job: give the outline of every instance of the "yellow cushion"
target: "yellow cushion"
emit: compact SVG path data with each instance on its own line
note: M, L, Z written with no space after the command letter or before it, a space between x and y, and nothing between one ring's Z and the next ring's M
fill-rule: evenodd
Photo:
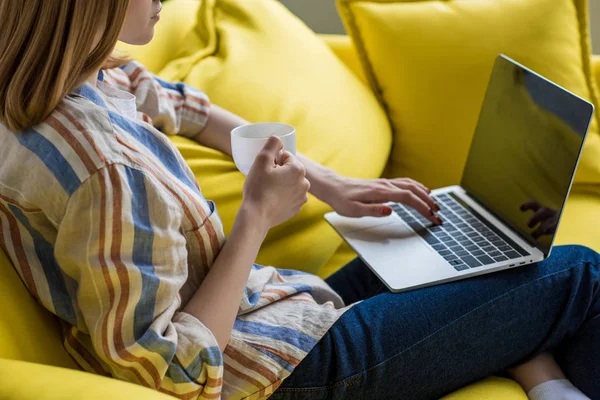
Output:
M600 210L600 187L591 185L587 186L579 185L572 190L567 203L560 224L559 230L555 242L556 245L567 244L581 244L600 252Z
M62 337L58 321L54 316L39 305L29 293L12 264L4 252L0 248L0 311L0 358L14 359L71 368L78 368L72 360L62 345Z
M511 380L497 377L491 377L468 386L449 395L444 397L443 400L523 400L527 400L527 396L519 384Z
M136 400L140 399L155 400L173 400L174 398L156 391L136 385L83 372L25 362L0 359L0 399L7 400L102 400L108 399L115 400Z
M410 176L434 187L459 183L493 63L498 53L503 53L598 105L591 72L586 0L454 0L446 1L414 0L337 0L346 28L354 40L370 83L387 109L394 131L394 146L388 171L389 175ZM577 177L577 182L600 183L600 139L597 114L592 125Z
M391 132L386 115L369 88L334 54L324 42L278 2L271 0L206 0L201 2L177 1L165 4L165 12L170 7L177 7L177 20L162 18L160 24L178 24L189 26L193 15L198 15L194 30L178 42L180 58L171 62L159 73L164 79L181 80L205 91L214 103L233 111L250 121L279 121L294 125L297 129L298 149L309 157L346 175L366 178L380 176L385 166L391 146ZM329 259L342 241L322 218L329 208L312 197L298 217L272 230L264 244L258 259L260 263L315 272ZM216 200L227 233L231 227L240 204L244 176L237 171L231 159L183 138L173 138L176 144L195 173L206 197ZM134 57L144 63L153 51L165 51L151 44L142 53L128 47Z
M598 84L600 81L600 55L593 55L592 58L592 68L595 84L596 82L596 88L598 88Z
M351 38L347 35L329 34L320 34L319 36L345 65L357 76L362 80L366 82L366 78L362 69L360 60L357 53Z

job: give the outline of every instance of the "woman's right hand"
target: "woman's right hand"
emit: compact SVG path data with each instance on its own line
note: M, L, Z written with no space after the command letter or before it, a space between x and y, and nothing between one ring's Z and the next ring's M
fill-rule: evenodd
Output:
M306 171L304 165L293 155L285 150L280 156L283 144L279 138L273 136L269 138L264 147L257 156L244 185L242 207L262 217L269 229L284 222L298 214L301 208L308 200L308 191L311 185L306 178Z

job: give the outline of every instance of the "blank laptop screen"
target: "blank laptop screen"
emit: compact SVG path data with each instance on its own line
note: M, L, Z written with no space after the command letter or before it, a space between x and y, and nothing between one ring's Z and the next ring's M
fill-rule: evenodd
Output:
M497 60L494 66L465 168L461 185L475 199L519 233L523 238L546 254L550 251L557 227L593 112L593 106L549 81L501 56Z

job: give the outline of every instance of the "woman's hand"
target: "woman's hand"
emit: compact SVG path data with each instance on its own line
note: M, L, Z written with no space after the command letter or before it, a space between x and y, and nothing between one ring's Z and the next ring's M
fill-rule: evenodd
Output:
M392 208L383 203L390 202L398 202L412 207L430 221L436 224L441 224L442 220L436 214L440 209L436 202L428 195L431 191L422 184L408 178L386 179L373 179L369 180L348 178L336 176L330 178L324 191L322 200L326 202L338 213L345 216L354 217L371 216L376 217L389 216L392 212Z
M258 155L247 177L243 191L242 209L258 214L266 223L268 229L282 223L296 215L308 200L308 191L311 185L305 177L306 173L304 165L293 155L285 150L281 155L280 153L284 145L278 137L270 137L263 149Z

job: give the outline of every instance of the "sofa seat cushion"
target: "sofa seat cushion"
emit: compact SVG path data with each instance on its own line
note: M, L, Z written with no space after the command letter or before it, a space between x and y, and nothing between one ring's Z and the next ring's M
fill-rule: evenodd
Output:
M78 368L64 348L59 322L56 317L41 306L31 295L16 271L6 253L0 247L0 310L0 358L19 360L70 368Z

